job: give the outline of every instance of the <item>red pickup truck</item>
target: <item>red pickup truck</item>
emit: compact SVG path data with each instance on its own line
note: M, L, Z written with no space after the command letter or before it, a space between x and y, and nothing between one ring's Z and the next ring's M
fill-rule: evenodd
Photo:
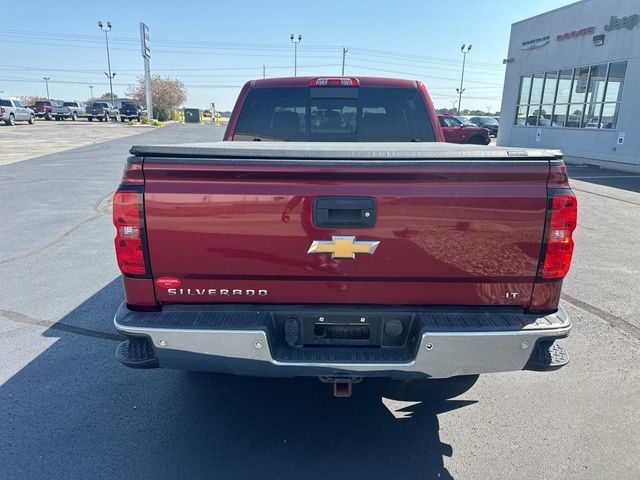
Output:
M113 203L116 254L123 277L126 297L115 317L115 328L128 339L117 348L117 358L126 366L143 368L162 367L263 376L315 376L333 384L336 395L349 395L351 384L371 375L410 380L528 369L551 370L567 364L568 354L555 340L568 336L571 319L559 303L561 287L571 261L577 207L559 151L446 144L426 90L420 82L369 78L301 78L257 80L243 87L225 135L227 142L168 146L134 145Z
M53 116L53 110L61 106L55 101L46 101L36 101L34 105L30 106L31 109L34 110L35 116L39 118L43 118L47 120L52 120Z

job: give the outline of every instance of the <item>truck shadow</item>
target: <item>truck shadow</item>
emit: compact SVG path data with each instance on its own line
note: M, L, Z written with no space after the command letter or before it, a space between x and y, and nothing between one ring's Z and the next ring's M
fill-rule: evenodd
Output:
M160 370L136 371L120 366L113 356L117 342L111 319L123 294L119 278L114 280L43 333L54 342L0 386L0 417L3 423L0 438L0 478L243 478L324 478L400 478L404 479L451 478L445 467L443 457L453 455L452 448L440 440L438 414L476 403L472 401L447 399L452 392L435 383L426 391L409 393L402 384L381 380L369 380L354 386L352 399L333 398L330 387L313 379L277 380ZM396 419L382 403L382 396L395 400L423 402L401 410L414 412L410 418ZM473 380L453 388L460 391L472 386Z

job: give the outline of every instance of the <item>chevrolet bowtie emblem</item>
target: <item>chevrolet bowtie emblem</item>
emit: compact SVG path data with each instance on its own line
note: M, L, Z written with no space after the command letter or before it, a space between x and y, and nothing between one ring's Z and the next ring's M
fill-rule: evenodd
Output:
M356 253L369 254L373 254L380 243L379 241L356 241L356 236L332 236L332 241L313 241L307 253L332 253L331 258L347 258L354 259Z

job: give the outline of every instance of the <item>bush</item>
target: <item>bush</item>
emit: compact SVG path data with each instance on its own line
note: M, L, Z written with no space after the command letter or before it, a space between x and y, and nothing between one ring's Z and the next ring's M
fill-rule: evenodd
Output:
M171 112L167 110L163 109L158 109L154 111L157 120L162 121L166 121L170 120L171 116Z
M155 121L151 122L151 125L156 127L160 127L164 124L162 122L158 120L153 120Z

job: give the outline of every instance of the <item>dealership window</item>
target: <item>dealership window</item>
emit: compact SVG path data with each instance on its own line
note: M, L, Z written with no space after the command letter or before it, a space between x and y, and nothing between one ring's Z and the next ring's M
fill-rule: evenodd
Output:
M515 125L611 129L616 127L627 66L627 62L615 62L536 73L521 76L515 120Z

